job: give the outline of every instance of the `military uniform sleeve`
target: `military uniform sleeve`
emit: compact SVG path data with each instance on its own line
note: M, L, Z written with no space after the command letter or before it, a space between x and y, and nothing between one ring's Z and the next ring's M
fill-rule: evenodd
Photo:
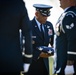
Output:
M52 47L54 43L54 29L52 24L52 31L53 33L51 37L51 42L50 43Z
M76 14L72 11L68 11L70 12L67 12L62 22L62 29L64 33L67 38L67 49L68 59L71 60L75 59L76 57L76 34L75 36L76 32Z
M49 42L52 47L54 43L54 31L53 24L49 22L50 27L48 33L50 35L50 39Z
M24 44L25 50L23 54L24 63L30 63L32 60L32 36L31 38L32 34L31 24L28 16L27 9L25 8L25 4L23 2L23 8L21 14L21 24L22 34L25 38L24 37L25 43Z

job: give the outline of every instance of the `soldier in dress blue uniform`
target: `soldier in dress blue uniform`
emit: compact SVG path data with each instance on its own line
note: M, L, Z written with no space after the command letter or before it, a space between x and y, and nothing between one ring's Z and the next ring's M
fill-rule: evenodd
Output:
M57 65L56 70L58 71L55 71L59 74L57 75L65 75L64 72L66 65L74 65L75 74L73 75L76 75L76 34L75 36L76 28L76 8L75 4L76 6L76 1L74 0L60 0L61 7L60 5L60 7L64 9L64 11L59 18L57 23L56 26L56 36L57 34L56 39L56 44L57 58Z
M45 53L41 51L37 50L37 47L42 46L46 46L47 48L49 43L53 48L54 31L52 23L47 21L48 16L50 16L50 9L53 7L48 5L42 4L35 4L32 6L34 6L36 10L35 14L35 18L34 16L33 20L31 20L32 26L32 37L33 41L32 39L33 49L33 60L29 69L28 75L49 75L49 68L48 57L52 55L50 53L50 55L47 53ZM40 25L41 26L42 24L42 27L44 35L41 33Z
M28 69L32 60L32 44L31 31L30 24L31 26L30 21L28 15L27 10L25 6L25 2L24 4L23 0L0 0L0 75L20 75L20 72L25 70L28 71ZM24 44L24 46L26 49L23 55L22 56L22 51L20 45L19 32L20 28L22 30L22 34L26 37L25 39L27 43ZM25 67L28 66L28 68Z

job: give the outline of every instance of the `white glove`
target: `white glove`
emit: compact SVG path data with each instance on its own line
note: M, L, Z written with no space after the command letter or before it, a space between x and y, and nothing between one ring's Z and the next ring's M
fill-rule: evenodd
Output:
M28 72L30 64L26 64L26 62L23 67L24 67L24 72Z
M73 74L74 74L74 69L73 65L70 66L66 65L65 72L66 75Z

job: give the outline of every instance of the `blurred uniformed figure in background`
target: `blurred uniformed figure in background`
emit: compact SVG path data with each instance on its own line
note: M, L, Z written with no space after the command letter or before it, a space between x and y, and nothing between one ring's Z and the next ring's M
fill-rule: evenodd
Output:
M20 75L21 70L22 71L26 71L27 72L29 68L32 58L32 50L31 31L30 25L31 25L28 17L27 10L25 6L25 2L24 4L23 0L0 0L0 75ZM20 39L19 32L20 28L22 31L22 35L26 37L25 39L26 41L25 45L24 45L26 49L24 54L22 56L22 51L20 47Z
M57 23L56 26L56 36L57 34L56 40L56 44L57 58L57 65L56 70L58 71L55 71L59 74L57 75L65 75L64 72L66 65L68 66L72 66L73 64L74 68L74 72L73 73L75 72L75 74L73 75L76 75L76 35L75 36L76 30L76 0L59 0L60 2L60 6L64 11L59 18Z
M28 73L28 75L49 75L49 68L48 57L52 55L50 53L50 55L47 53L45 53L41 51L37 50L37 47L42 46L46 46L47 48L50 42L50 44L53 48L53 46L54 32L52 23L47 21L47 19L50 15L50 9L53 7L48 5L42 4L35 4L32 6L34 6L36 10L35 15L35 16L31 22L32 24L32 37L33 51L33 60L30 66ZM42 26L43 33L41 33L41 29L40 26Z

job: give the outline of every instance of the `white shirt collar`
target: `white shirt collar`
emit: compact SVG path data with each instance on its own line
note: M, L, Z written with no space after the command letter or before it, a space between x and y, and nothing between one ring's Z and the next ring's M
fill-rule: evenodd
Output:
M35 18L35 20L37 24L40 31L41 31L40 27L41 23ZM42 23L43 32L44 31L44 27Z
M41 24L35 17L35 20L38 26L38 27L40 31L40 26Z

